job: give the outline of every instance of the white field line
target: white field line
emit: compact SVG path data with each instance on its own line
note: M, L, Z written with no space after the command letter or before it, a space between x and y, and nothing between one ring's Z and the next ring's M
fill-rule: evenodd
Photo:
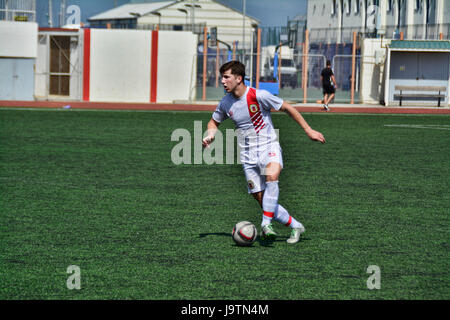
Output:
M29 107L0 107L0 111L4 110L9 111L22 111L53 112L121 112L125 113L129 112L154 113L208 113L212 115L213 111L205 110L150 110L128 109L96 109L74 108L66 109L59 107L51 108ZM304 112L300 114L328 116L353 116L357 117L376 116L409 117L449 117L450 114L405 114L361 113L337 113L315 112L309 112ZM272 112L271 116L288 116L283 112Z
M388 124L383 126L388 127L392 127L407 128L422 129L426 129L445 130L450 130L450 125L423 125L419 124L415 125L409 124Z

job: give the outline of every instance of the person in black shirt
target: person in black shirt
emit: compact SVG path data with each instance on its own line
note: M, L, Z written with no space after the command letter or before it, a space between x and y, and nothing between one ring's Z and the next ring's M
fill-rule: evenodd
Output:
M336 82L333 71L332 72L331 65L331 61L327 60L326 64L326 68L323 69L321 73L321 79L323 90L324 97L323 100L323 104L324 110L329 111L330 109L328 106L329 102L333 99L335 95L335 91L337 87Z

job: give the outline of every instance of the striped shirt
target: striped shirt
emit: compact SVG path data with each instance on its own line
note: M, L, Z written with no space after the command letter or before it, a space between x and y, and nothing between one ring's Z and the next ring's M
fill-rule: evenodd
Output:
M229 118L234 122L237 134L238 142L241 153L241 161L244 163L249 161L252 156L270 148L270 146L274 144L278 145L278 138L273 125L271 117L271 109L279 110L284 101L265 90L257 90L253 88L247 87L245 94L237 99L232 93L228 93L220 102L213 114L212 117L216 122L220 123Z

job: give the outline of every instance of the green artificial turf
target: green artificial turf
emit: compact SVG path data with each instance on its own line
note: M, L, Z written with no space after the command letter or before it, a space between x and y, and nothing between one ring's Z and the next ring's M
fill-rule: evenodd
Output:
M294 121L284 114L273 114L274 125L279 128L284 160L284 169L280 177L280 203L307 228L298 245L286 244L290 229L276 224L279 237L272 243L257 240L252 247L236 247L231 238L232 225L242 220L250 220L260 229L261 211L257 203L247 194L246 183L240 164L174 164L171 159L172 149L181 142L170 138L175 129L187 129L194 138L194 121L202 121L204 130L211 115L207 112L127 112L59 110L0 110L0 299L260 299L450 299L449 252L449 186L450 116L303 114L310 125L324 134L327 140L325 145L310 141ZM67 288L67 268L72 265L79 266L81 290ZM366 270L372 265L380 267L380 289L368 289L367 280L373 275ZM226 121L220 129L234 128L231 121Z

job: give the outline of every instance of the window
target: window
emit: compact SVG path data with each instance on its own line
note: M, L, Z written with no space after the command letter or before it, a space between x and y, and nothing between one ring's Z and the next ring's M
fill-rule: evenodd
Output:
M415 3L415 10L418 11L420 10L421 6L421 0L416 0Z
M346 9L347 14L350 14L351 12L351 2L353 1L349 0L348 0L347 7L347 11Z
M428 5L428 23L431 24L436 24L436 0L429 0Z
M333 0L332 3L331 11L331 15L335 15L336 13L336 0Z
M359 14L360 12L360 0L356 0L355 5L355 14Z
M387 12L391 12L392 10L392 0L387 0Z
M289 59L281 59L281 66L284 67L294 67L294 61Z

